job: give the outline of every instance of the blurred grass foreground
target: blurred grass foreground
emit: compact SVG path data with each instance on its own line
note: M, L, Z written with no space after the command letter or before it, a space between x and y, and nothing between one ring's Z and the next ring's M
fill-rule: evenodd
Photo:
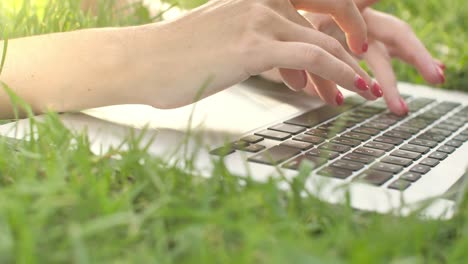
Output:
M12 151L9 143L0 137L0 263L459 263L465 263L468 258L468 199L465 197L455 218L445 222L424 220L411 216L406 218L357 212L348 207L325 204L313 198L302 198L304 185L300 176L290 183L291 192L279 191L275 178L261 184L248 178L241 182L227 171L222 164L218 164L209 179L194 177L168 165L162 158L150 156L144 148L137 147L141 138L137 135L127 139L129 150L115 149L100 157L91 155L89 139L82 134L76 134L66 129L55 114L48 114L42 123L31 122L37 127L39 138L16 144L17 151ZM176 7L190 8L205 1L167 1L162 5L156 1L151 9L137 1L129 8L116 9L112 0L102 0L94 13L82 13L79 0L1 0L0 5L0 36L12 38L16 37L93 27L133 25L161 20ZM433 0L382 1L376 8L395 14L409 22L431 51L447 65L448 82L444 88L468 91L467 58L468 0L437 1ZM400 80L418 83L423 82L414 70L398 63L396 67ZM110 160L117 154L121 159Z

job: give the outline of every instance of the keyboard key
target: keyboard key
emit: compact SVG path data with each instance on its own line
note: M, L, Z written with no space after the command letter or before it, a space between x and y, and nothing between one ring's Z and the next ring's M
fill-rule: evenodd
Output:
M363 155L355 153L350 153L343 157L343 160L346 160L358 162L366 164L368 164L372 163L375 159L375 157L366 155Z
M313 149L305 154L309 155L314 156L322 158L329 160L332 160L336 158L340 155L338 152L324 150L322 149Z
M457 131L460 128L458 127L446 124L445 125L443 124L439 124L434 127L434 128L439 129L443 129L453 132Z
M447 141L445 144L445 145L457 148L461 146L463 143L463 142L456 140L452 140L454 139Z
M319 145L319 149L323 149L337 152L342 153L349 151L351 148L348 146L331 143L326 143L320 146Z
M393 177L393 174L391 173L375 170L367 170L359 175L356 179L360 180L364 180L367 183L374 185L379 186L383 184Z
M411 134L416 134L420 132L420 129L412 128L413 127L398 126L393 129L394 131L398 131Z
M286 124L279 124L269 128L271 130L273 130L287 133L294 134L298 134L306 130L304 127L294 125Z
M347 128L343 126L339 127L337 126L333 126L335 125L331 123L328 123L321 125L317 127L318 129L326 131L328 135L333 135L333 136L346 130Z
M332 144L333 143L355 147L361 144L361 142L357 140L350 139L342 137L338 137L331 140Z
M320 137L328 139L336 135L333 135L326 132L328 131L317 129L311 129L307 131L306 134L309 135Z
M456 149L456 148L450 146L444 145L445 146L441 146L437 151L443 152L449 154L453 153Z
M300 150L297 149L284 146L275 146L271 148L254 156L253 156L248 159L249 161L271 165L275 165L280 163L291 158L300 153Z
M374 141L389 144L394 145L396 146L402 144L404 140L400 138L394 138L383 136L381 136L376 138L375 137Z
M420 164L425 165L432 167L433 167L437 166L440 162L439 160L430 158L427 158L423 159L420 163Z
M260 151L266 148L265 146L258 144L252 144L248 146L243 148L242 150L245 151L255 153Z
M325 139L319 137L308 135L298 135L293 138L293 140L300 141L308 142L314 144L319 144L325 141Z
M298 170L300 166L300 165L303 161L307 161L311 167L311 169L315 169L319 167L327 162L327 160L317 157L302 155L288 162L282 166L282 167L294 170Z
M405 167L409 166L413 161L414 160L402 158L393 156L389 156L384 158L380 161L382 162L391 164L398 165Z
M463 135L468 135L468 128L466 129L460 133Z
M412 137L412 134L399 131L395 131L394 130L384 133L384 136L389 137L393 137L395 138L406 139L404 140L408 139Z
M400 149L403 150L424 154L428 152L429 152L430 148L429 147L421 146L410 144L406 144L402 146L401 145Z
M329 167L326 167L317 172L317 174L322 176L331 177L342 179L346 179L347 177L351 176L353 172L349 170L333 167L327 166Z
M352 152L354 153L371 156L374 157L380 157L384 155L386 153L383 151L378 149L374 149L363 147L361 147L356 149Z
M254 135L248 135L250 136L246 136L240 139L241 140L252 144L257 143L263 140L263 137L258 136Z
M314 109L308 112L291 119L284 123L295 125L311 128L312 127L330 119L352 108L352 106L346 105L339 107L334 107L329 105L325 105L317 109Z
M442 135L446 137L450 136L453 133L450 131L440 129L432 128L433 129L429 129L427 132L434 134Z
M392 164L384 163L379 162L371 167L371 169L388 172L395 173L395 174L403 170L403 167L401 166Z
M373 115L380 113L384 111L385 110L379 107L376 107L368 105L366 106L361 107L357 110L355 111L360 112L372 114L375 114Z
M414 145L425 146L431 148L436 147L438 143L434 141L430 140L428 140L416 138L409 142L409 143Z
M432 140L432 141L441 142L445 140L446 138L445 136L437 134L435 134L428 132L426 132L418 136L419 139Z
M461 134L456 136L452 139L463 142L467 142L468 140L468 135L463 135Z
M434 159L443 160L446 158L447 158L448 154L443 152L437 151L429 155L429 157Z
M375 122L385 124L389 126L391 126L398 122L397 120L389 118L380 117L378 118L373 120L370 122Z
M306 142L299 141L293 140L289 140L280 144L280 145L290 147L299 149L304 151L305 150L309 149L309 148L313 147L314 144Z
M368 122L364 124L363 123L362 127L370 128L379 130L381 131L386 129L390 126L385 124L373 122Z
M410 182L400 179L397 180L391 183L388 187L388 188L397 190L402 191L408 188L411 184Z
M283 141L284 140L289 138L290 136L291 138L291 134L277 131L269 130L265 130L260 132L255 133L255 135L270 139Z
M419 159L422 155L420 153L408 151L402 150L394 150L390 155L392 156L399 157L407 159L415 160Z
M415 182L421 178L421 174L414 172L407 172L403 174L400 178L401 179L412 182Z
M369 135L358 133L352 132L348 132L342 135L342 137L344 137L356 140L362 141L366 141L370 139L371 137Z
M340 160L333 162L330 166L344 169L352 171L357 171L363 168L364 166L364 164L363 163L350 161L344 160Z
M366 134L372 136L374 136L380 133L380 131L376 129L363 127L359 127L354 129L351 131L357 133Z
M419 164L414 166L410 169L410 172L417 172L415 173L425 174L430 171L431 167L424 165Z
M235 152L235 149L230 146L223 146L210 151L211 156L212 155L221 156L226 156Z
M374 142L370 142L364 145L365 147L370 148L377 149L381 150L388 151L394 148L394 146L390 144L383 143L372 141Z
M249 144L248 142L239 140L239 141L234 142L230 143L230 144L232 148L240 150L248 146Z

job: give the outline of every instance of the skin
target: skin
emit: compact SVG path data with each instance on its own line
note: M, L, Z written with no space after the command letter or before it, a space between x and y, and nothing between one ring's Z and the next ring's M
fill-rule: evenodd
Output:
M331 15L346 34L349 47L357 55L363 55L363 46L368 44L366 24L359 10L351 0L294 0L290 2L282 0L219 0L210 2L173 21L132 27L91 29L23 38L10 40L6 63L0 80L10 86L13 91L31 105L34 113L42 113L47 110L64 112L108 105L134 103L151 105L158 108L172 108L182 106L225 89L250 77L275 68L304 71L312 76L318 76L352 91L363 94L370 93L368 88L373 81L336 39L312 28L310 23L296 11L300 9ZM2 92L0 96L0 111L2 119L14 116L7 93ZM356 82L359 78L363 79L365 92L357 87ZM196 96L204 84L205 88L201 96ZM334 97L339 98L339 91Z
M409 25L403 21L395 17L367 8L373 1L361 1L355 0L356 4L362 11L363 16L368 26L369 47L368 52L361 56L356 57L357 60L364 60L372 71L374 75L381 87L374 84L371 88L372 93L377 97L382 94L390 110L396 114L401 115L407 114L408 108L404 100L400 95L397 86L397 80L391 64L391 59L396 58L414 66L420 73L426 81L432 84L442 84L445 80L444 72L445 67L441 62L431 56L426 48L414 33ZM346 47L346 42L345 35L335 22L327 15L307 13L305 16L313 25L317 29L337 39L341 43ZM333 95L338 91L337 87L334 83L315 76L311 75L303 90L309 94L319 96L326 102L332 103ZM264 77L276 81L280 81L281 75L281 71L275 71L264 73ZM281 77L285 81L295 85L300 78L296 75L292 75L287 78ZM297 87L292 90L298 90Z

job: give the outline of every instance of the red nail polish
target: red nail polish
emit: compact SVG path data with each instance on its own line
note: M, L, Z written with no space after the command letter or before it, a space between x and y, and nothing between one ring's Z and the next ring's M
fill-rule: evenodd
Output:
M344 103L344 99L343 95L339 90L336 96L336 102L338 106L340 106Z
M377 97L382 97L383 95L383 91L380 86L377 82L374 82L373 86L372 87L372 93Z
M365 81L361 76L357 75L356 74L355 82L355 86L359 89L363 91L365 91L369 89L369 87Z
M362 49L363 52L367 52L368 51L368 47L369 47L367 42L363 44Z
M400 103L405 113L405 114L409 113L409 109L405 101L403 100L405 99L400 98Z

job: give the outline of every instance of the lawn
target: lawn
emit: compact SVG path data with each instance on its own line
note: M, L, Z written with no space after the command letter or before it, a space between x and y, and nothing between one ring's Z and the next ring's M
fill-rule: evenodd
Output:
M130 150L112 150L106 155L96 157L90 153L88 140L84 135L72 133L63 127L56 114L49 114L43 123L35 123L40 139L16 144L17 151L12 151L11 144L0 139L0 263L290 263L465 263L468 258L468 196L463 202L455 218L446 222L421 220L414 216L404 218L353 211L350 207L325 204L313 198L301 198L302 185L300 176L291 184L291 192L280 191L275 180L263 183L247 180L243 185L219 163L210 179L194 177L167 165L163 157L151 157L139 144L139 135L127 139ZM468 91L467 62L468 39L465 31L468 21L468 2L464 0L437 1L433 0L382 1L377 8L395 14L407 20L436 56L444 61L448 68L448 83L443 87ZM119 16L108 13L110 1L104 1L96 17L80 13L77 0L32 1L7 1L0 1L0 28L2 36L12 37L98 26L148 23L153 19L142 5L134 12ZM422 80L413 70L396 62L396 68L401 80L420 83ZM122 156L118 161L109 158L116 154Z

